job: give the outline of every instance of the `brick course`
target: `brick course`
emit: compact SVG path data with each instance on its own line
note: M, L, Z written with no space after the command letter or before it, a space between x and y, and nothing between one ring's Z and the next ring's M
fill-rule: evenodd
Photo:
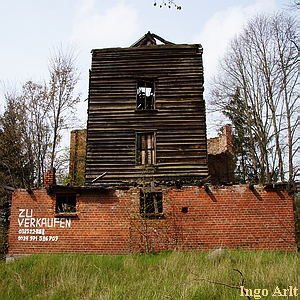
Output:
M54 184L55 186L56 182L56 178L55 174L56 172L55 168L53 168L48 171L44 173L44 187L46 187Z
M172 249L184 251L199 251L217 248L244 249L257 249L297 251L295 232L292 197L284 190L278 188L266 190L261 187L250 189L247 185L225 187L219 186L198 187L189 186L178 189L171 187L163 189L163 217L159 219L144 219L139 214L139 188L134 188L127 190L101 189L83 189L77 192L77 213L60 215L55 214L55 194L48 195L46 188L34 190L30 193L25 190L16 190L13 194L11 213L9 241L9 254L54 253L65 252L76 253L123 254L133 252L154 251ZM41 233L38 229L45 229Z

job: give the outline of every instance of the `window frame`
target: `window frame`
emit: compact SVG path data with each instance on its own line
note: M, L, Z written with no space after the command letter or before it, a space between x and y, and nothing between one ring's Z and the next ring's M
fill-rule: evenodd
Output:
M72 215L77 214L77 197L75 193L58 193L57 195L56 193L55 212L58 215ZM66 198L66 201L61 200L58 198L64 198L62 197ZM66 205L66 208L64 209L63 210L63 205Z
M144 167L148 166L152 166L156 165L156 131L151 130L153 131L137 131L136 134L136 158L135 156L136 161L136 165ZM149 147L148 148L150 142L151 146ZM151 137L151 142L149 138L149 137ZM150 150L150 155L149 153Z
M139 111L151 111L155 110L155 102L156 104L155 94L156 88L154 79L144 78L138 78L136 82L136 110ZM147 89L150 89L150 93L147 97Z
M163 195L161 191L149 192L141 190L140 191L140 214L141 216L151 218L151 217L155 218L159 218L163 217Z

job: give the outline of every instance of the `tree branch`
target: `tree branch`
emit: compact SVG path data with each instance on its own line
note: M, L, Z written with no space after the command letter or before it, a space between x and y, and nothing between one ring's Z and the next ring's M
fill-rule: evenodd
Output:
M237 272L241 275L241 284L239 285L231 285L226 283L214 281L203 278L200 278L200 280L210 283L219 285L224 286L230 288L237 289L241 289L243 292L247 297L247 298L251 300L250 295L249 297L245 291L244 286L244 277L242 273L242 272L237 269L232 269Z
M177 10L181 10L182 8L181 6L176 4L173 0L162 0L161 4L159 6L161 9L163 6L167 6L170 9L173 5ZM157 6L157 2L158 1L154 0L154 6Z

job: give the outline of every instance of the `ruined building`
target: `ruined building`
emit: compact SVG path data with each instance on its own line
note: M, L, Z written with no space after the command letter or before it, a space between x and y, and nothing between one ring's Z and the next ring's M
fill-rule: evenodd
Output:
M201 45L173 44L149 32L128 48L92 49L92 64L90 72L87 131L77 135L74 131L72 138L77 147L86 137L86 157L77 162L76 157L85 155L79 146L71 151L70 176L70 186L57 185L54 169L45 174L44 188L33 190L16 190L13 195L11 213L9 244L9 255L57 252L108 253L118 254L122 253L158 251L170 249L189 251L198 251L216 248L269 249L296 251L295 232L292 197L287 193L284 185L252 186L248 185L228 186L219 183L233 183L233 164L229 128L225 126L223 134L207 146L205 114L203 65ZM85 179L78 177L85 161ZM78 178L85 182L77 185ZM226 167L222 163L225 156Z
M90 79L87 132L86 184L129 185L143 177L147 181L153 181L159 184L178 181L189 184L201 183L208 175L206 137L205 104L203 97L204 85L202 55L203 50L201 45L175 45L149 32L129 48L101 49L92 50L92 67L90 73ZM96 181L97 177L105 173L104 177Z

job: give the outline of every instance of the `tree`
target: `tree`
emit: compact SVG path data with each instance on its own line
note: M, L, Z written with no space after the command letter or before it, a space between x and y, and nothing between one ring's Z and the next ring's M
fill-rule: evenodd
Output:
M220 70L213 80L214 85L211 93L212 99L211 104L231 120L234 128L234 143L237 166L239 173L238 181L245 182L263 183L275 181L293 181L296 175L295 163L299 136L296 130L299 126L297 115L299 94L297 90L298 81L298 52L292 41L297 31L297 23L295 18L284 14L276 14L271 16L259 15L248 21L241 34L232 39L223 60L219 62Z
M298 0L291 0L289 4L288 3L288 7L292 9L293 10L295 10L300 9L300 1Z
M43 174L49 167L50 126L49 121L49 104L47 101L47 87L43 85L28 81L22 86L22 90L18 93L15 91L5 93L6 106L4 114L0 119L0 123L2 130L2 138L0 142L0 151L2 155L1 163L3 172L10 174L7 184L14 186L16 188L26 188L41 187L43 180Z
M46 162L49 145L49 125L48 127L45 87L29 81L23 85L20 95L15 91L5 93L6 106L4 114L0 118L1 133L0 148L1 157L0 170L3 174L6 174L6 184L18 188L29 188L41 186L43 179L43 173L46 169L47 162Z
M27 188L40 187L43 182L43 173L53 167L65 167L64 161L61 160L58 154L59 145L63 130L68 129L73 125L76 118L75 111L75 107L79 100L79 96L74 97L74 89L79 77L75 63L74 51L70 48L65 52L60 46L50 59L50 79L49 86L31 81L26 82L22 87L21 92L14 91L6 91L4 94L6 105L4 114L0 118L0 132L1 136L0 145L0 170L5 176L8 185L18 188Z
M61 140L61 134L63 130L68 129L74 125L74 121L77 119L75 112L76 106L80 100L80 95L74 96L74 89L79 79L79 74L78 69L76 66L76 57L73 48L68 48L65 52L60 45L53 53L50 59L49 71L50 73L50 78L48 94L50 123L52 131L51 143L52 147L51 154L51 162L50 164L51 168L55 167L55 160L58 146Z
M6 109L3 115L0 119L1 134L0 145L0 153L1 157L0 168L6 179L6 184L18 188L27 188L33 185L33 160L30 154L31 151L28 149L29 143L26 134L26 128L27 118L26 111L19 96L14 93L5 93L6 105Z
M50 133L49 115L50 105L47 100L47 86L28 81L23 86L21 100L21 104L26 110L26 126L23 135L27 143L27 149L30 154L33 165L32 168L34 171L34 180L33 184L36 188L42 186L44 172L49 168L49 159Z

